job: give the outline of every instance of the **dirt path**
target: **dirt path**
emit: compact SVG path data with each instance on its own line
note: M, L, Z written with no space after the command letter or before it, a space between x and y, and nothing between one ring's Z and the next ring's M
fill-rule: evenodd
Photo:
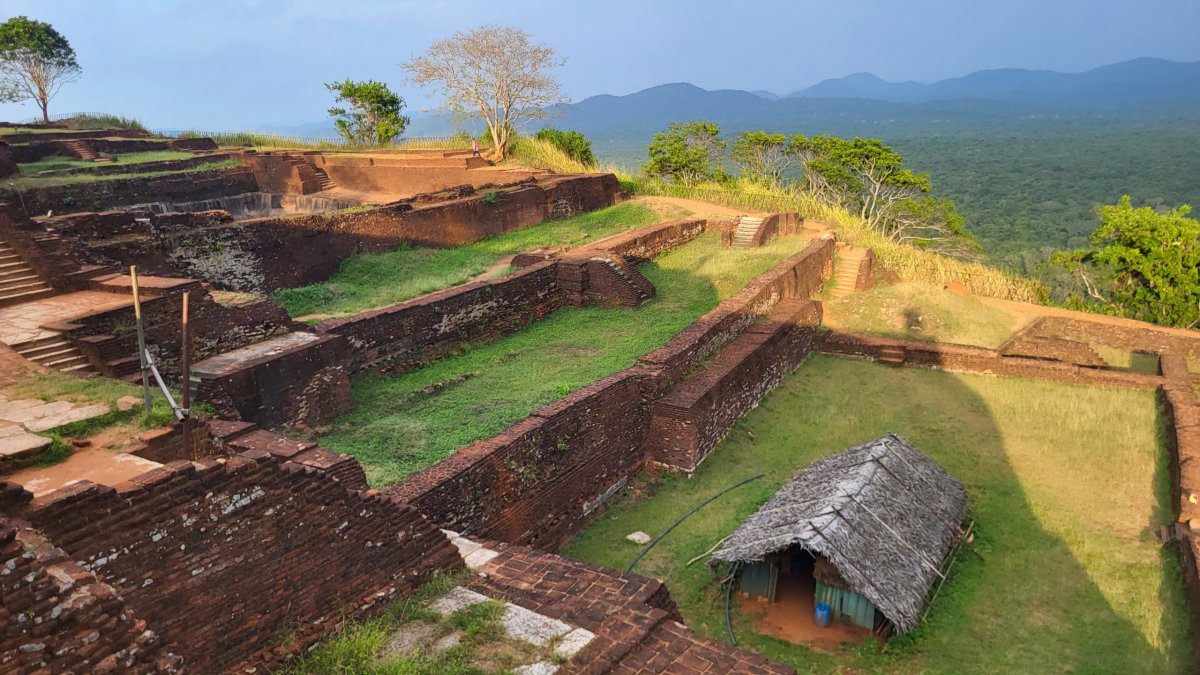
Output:
M734 217L742 215L761 215L762 212L752 211L719 205L701 201L674 197L656 196L644 196L635 198L636 202L652 207L656 205L672 206L682 208L698 216Z
M465 283L473 283L479 281L484 281L492 278L498 273L510 265L516 254L506 256L498 260L481 273L469 278Z

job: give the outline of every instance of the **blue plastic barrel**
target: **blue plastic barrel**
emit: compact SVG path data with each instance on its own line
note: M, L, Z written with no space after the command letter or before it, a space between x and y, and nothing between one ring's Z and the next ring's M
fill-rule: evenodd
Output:
M831 607L825 603L818 603L815 607L815 621L818 626L825 628L831 626Z

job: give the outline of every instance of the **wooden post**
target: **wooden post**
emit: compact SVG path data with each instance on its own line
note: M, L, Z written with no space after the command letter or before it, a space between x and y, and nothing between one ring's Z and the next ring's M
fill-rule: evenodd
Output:
M189 293L185 291L182 295L182 321L181 325L182 353L181 363L182 375L182 406L184 414L182 422L182 429L188 459L194 459L194 452L192 432L192 422L190 413L191 397L190 390L191 386L190 375L191 344L189 322Z
M148 414L152 408L153 402L150 386L146 354L145 335L141 310L140 298L136 265L130 267L130 273L135 315L139 360L140 364L144 398L143 412Z

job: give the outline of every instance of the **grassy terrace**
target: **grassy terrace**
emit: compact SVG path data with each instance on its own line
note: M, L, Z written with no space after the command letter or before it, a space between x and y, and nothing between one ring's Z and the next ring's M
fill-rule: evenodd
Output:
M27 177L36 177L42 173L69 169L92 168L112 165L77 159L72 159L60 156L48 156L36 162L19 164L18 167L22 176ZM166 150L131 153L116 155L116 165L137 164L171 160L186 159L192 157L192 153L181 151Z
M328 281L277 292L274 298L294 317L316 314L330 316L345 315L406 300L427 293L460 284L481 273L506 256L540 247L581 245L624 231L654 224L660 218L652 209L632 203L627 203L561 220L551 220L537 226L525 228L470 244L451 248L403 247L386 252L357 255L343 262L338 272Z
M804 245L798 237L784 238L756 250L722 249L717 233L708 233L640 268L657 287L657 298L637 309L565 309L512 335L398 377L363 376L353 384L357 410L336 423L334 431L321 439L324 446L356 456L365 466L370 482L377 486L398 481L452 454L455 450L474 441L493 436L540 407L602 377L632 365L637 357L664 344L671 336Z
M993 672L1054 673L1188 672L1187 614L1175 550L1158 546L1152 533L1157 524L1170 521L1168 464L1153 394L915 369L894 369L865 362L814 356L735 427L690 480L678 477L632 487L564 552L570 556L623 570L640 549L623 538L635 529L655 534L704 499L745 478L765 472L767 478L734 491L706 507L669 534L634 570L666 581L689 626L716 639L725 639L724 606L717 579L702 562L685 565L731 532L790 477L816 459L892 431L904 435L968 487L979 556L963 549L924 626L880 649L871 644L844 647L837 653L822 653L751 632L748 620L734 612L739 644L807 672L970 673Z
M965 297L931 284L906 282L880 287L826 303L826 313L831 323L854 332L917 340L955 343L991 348L996 348L1027 322L1030 318L986 304L974 297Z
M21 176L10 182L18 189L24 189L117 180L149 176L165 176L177 174L201 172L236 166L240 163L234 159L212 162L189 168L169 171L139 171L136 164L189 157L191 153L161 152L131 153L135 155L154 155L154 157L132 161L125 159L130 155L121 155L120 164L131 164L129 172L109 174L74 174L60 175L39 173L54 168L73 168L77 166L94 166L91 162L64 160L56 158L51 161L45 159L40 162L19 165Z

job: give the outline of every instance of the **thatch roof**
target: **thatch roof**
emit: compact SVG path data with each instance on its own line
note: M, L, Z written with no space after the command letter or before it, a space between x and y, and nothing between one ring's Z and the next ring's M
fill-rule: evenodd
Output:
M750 517L712 557L710 564L760 561L769 554L797 545L824 557L835 566L852 590L868 598L902 633L917 626L930 586L939 578L942 562L959 537L967 500L964 488L939 466L898 435L891 434L815 462L777 492L760 510Z

